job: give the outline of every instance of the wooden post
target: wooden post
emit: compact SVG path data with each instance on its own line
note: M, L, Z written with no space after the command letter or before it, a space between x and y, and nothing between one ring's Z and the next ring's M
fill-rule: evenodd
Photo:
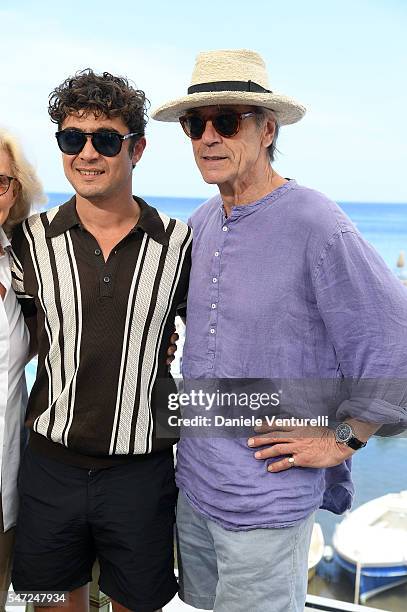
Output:
M110 598L100 591L98 583L99 576L100 570L98 561L96 561L93 567L92 572L92 581L90 584L89 598L90 606L90 612L109 612L110 608Z
M354 602L355 604L359 604L360 594L360 582L362 566L362 563L358 559L356 566L355 583L354 598Z

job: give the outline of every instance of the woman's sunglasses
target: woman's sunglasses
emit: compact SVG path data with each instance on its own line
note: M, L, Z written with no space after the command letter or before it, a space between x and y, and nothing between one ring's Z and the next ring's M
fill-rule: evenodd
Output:
M14 177L9 176L0 174L0 195L3 195L7 193L10 187L11 182L12 180L16 180L17 181L18 180Z
M234 111L221 111L206 120L199 115L185 115L179 118L182 127L187 136L193 140L197 140L201 138L206 128L206 123L210 120L217 133L223 137L229 138L237 134L240 128L241 121L248 117L256 115L256 113L254 112L239 113Z
M91 139L92 145L97 152L103 156L112 157L118 154L121 150L123 141L135 136L143 135L139 133L131 133L124 135L119 134L116 132L103 131L99 132L85 132L73 129L66 129L55 133L59 148L64 153L70 155L77 155L84 147L89 136Z

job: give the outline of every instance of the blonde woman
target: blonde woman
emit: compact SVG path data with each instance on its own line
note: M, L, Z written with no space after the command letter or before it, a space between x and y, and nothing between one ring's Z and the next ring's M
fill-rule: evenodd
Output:
M10 259L11 255L10 240L13 227L29 215L32 202L44 200L41 186L32 167L26 160L15 138L3 130L0 130L0 479L0 611L4 610L6 594L10 584L10 575L15 524L17 515L17 476L21 450L24 443L24 420L26 391L25 387L24 368L28 358L29 336L21 311L11 286Z

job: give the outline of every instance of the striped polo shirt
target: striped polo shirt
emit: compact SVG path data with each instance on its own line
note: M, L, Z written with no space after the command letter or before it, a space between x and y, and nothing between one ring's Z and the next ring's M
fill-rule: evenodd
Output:
M173 328L177 307L185 301L190 271L191 229L181 221L170 218L135 196L141 210L139 221L126 237L113 249L106 262L95 238L82 226L76 211L76 201L74 197L67 203L31 217L16 228L13 239L12 264L13 285L25 315L37 317L38 359L37 377L29 399L26 424L31 431L30 444L36 449L64 462L91 468L103 466L170 447L175 440L155 434L157 421L167 408L161 389L172 382L166 363L166 353Z

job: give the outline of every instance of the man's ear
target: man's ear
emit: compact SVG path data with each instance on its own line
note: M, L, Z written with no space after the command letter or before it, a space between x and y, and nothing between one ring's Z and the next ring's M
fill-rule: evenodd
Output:
M138 140L134 146L133 152L131 158L134 167L136 164L141 158L143 154L144 150L146 146L146 138L143 136Z
M276 125L274 119L270 117L271 118L267 117L264 123L263 130L263 144L265 148L268 148L273 142L275 134L276 129Z

